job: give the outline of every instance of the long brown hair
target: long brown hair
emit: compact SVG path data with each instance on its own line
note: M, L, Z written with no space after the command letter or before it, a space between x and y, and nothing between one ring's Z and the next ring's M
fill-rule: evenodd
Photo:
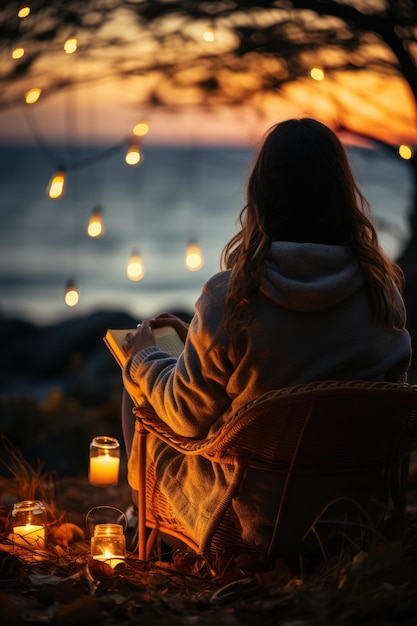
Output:
M266 259L272 241L306 242L350 246L364 273L371 298L374 317L399 328L405 320L395 292L395 286L402 292L404 285L404 277L401 269L387 257L379 247L377 233L371 221L369 205L356 185L344 147L333 131L318 121L308 118L287 120L272 127L268 132L254 164L247 184L246 203L239 216L240 230L224 248L221 260L222 268L232 270L225 306L223 325L231 338L232 344L236 345L237 336L248 327L255 314L257 296L265 273Z

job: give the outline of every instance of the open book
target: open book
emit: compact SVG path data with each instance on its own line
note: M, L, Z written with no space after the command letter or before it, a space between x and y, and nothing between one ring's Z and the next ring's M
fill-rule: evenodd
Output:
M184 348L184 344L175 329L171 326L164 326L164 327L152 329L156 343L162 350L176 357L180 355ZM136 333L137 329L108 329L104 338L104 341L118 363L122 369L128 357L123 349L123 345L127 333Z

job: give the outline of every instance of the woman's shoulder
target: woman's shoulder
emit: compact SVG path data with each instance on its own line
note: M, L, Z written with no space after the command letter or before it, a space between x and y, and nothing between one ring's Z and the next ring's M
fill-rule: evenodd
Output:
M216 309L220 318L223 314L224 303L227 294L227 290L230 278L230 270L219 272L211 276L205 283L195 306L196 313L204 316L206 311L212 317Z
M204 284L203 291L211 293L213 292L218 293L222 292L227 290L229 284L230 278L230 270L225 270L217 273L211 276Z

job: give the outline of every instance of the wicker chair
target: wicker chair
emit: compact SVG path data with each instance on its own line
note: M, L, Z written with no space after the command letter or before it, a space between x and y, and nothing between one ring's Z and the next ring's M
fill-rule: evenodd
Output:
M280 551L279 547L283 521L288 512L294 482L298 476L316 477L352 475L358 473L379 472L384 478L384 515L389 508L396 535L400 535L404 527L407 483L410 453L417 448L417 385L358 381L322 381L269 392L245 406L211 439L195 440L180 437L169 429L149 408L135 408L139 451L139 496L138 547L140 559L149 559L156 536L161 534L179 538L194 551L203 554L217 551L219 545L228 546L229 552L241 553L242 541L231 530L228 536L227 518L233 499L237 494L248 468L273 471L281 476L281 488L278 494L271 493L271 499L277 499L277 510L266 558L276 558ZM216 463L226 463L234 466L234 475L223 500L219 502L203 541L199 546L170 515L155 516L152 510L155 497L163 497L157 489L152 491L152 497L146 497L146 438L149 431L178 451L186 455L201 455ZM312 510L312 531L316 517L321 510ZM335 489L334 498L344 497Z

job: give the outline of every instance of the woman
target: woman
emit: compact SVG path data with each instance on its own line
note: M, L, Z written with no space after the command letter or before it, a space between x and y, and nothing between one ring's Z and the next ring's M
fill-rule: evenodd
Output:
M410 361L410 338L405 326L405 312L401 294L404 279L400 269L381 252L367 203L355 183L344 148L334 133L320 122L305 118L283 121L268 132L254 164L248 181L246 204L240 215L240 230L225 247L221 263L225 269L207 281L198 300L189 328L168 313L142 323L136 334L126 336L130 358L123 373L125 387L151 405L160 418L181 435L197 439L214 433L239 407L270 390L323 379L349 379L405 381ZM183 456L152 438L150 449L157 483L169 502L175 516L198 542L203 536L214 507L230 478L229 468L213 466L206 458ZM249 472L240 495L234 502L234 514L243 540L262 551L266 545L275 503L270 503L269 488L277 483L275 475L261 484L256 472ZM156 347L151 328L168 324L175 326L185 340L185 352L176 360ZM281 550L295 549L306 527L309 512L302 509L303 494L323 487L306 484L300 488L299 529L290 528ZM133 418L125 413L124 424Z

